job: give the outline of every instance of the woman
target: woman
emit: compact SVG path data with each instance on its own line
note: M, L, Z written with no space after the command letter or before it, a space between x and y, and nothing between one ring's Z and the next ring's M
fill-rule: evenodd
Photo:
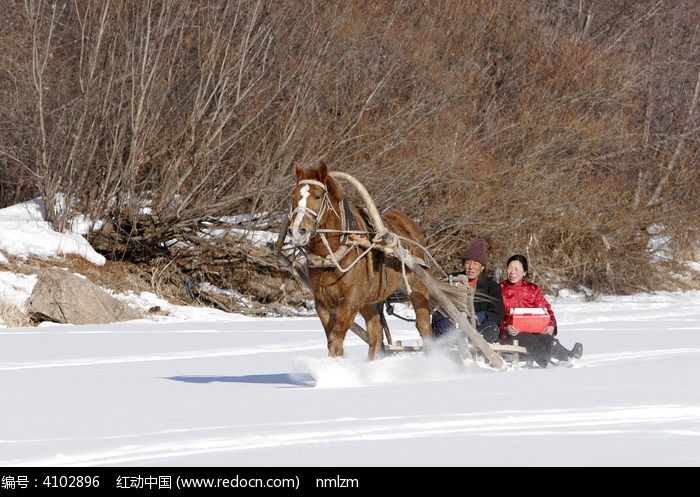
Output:
M501 332L501 342L508 344L518 339L519 344L525 347L536 362L542 367L546 367L552 358L558 361L566 361L572 358L578 359L582 356L583 348L582 343L576 343L571 351L565 348L558 340L554 338L557 334L557 324L555 316L550 304L544 296L540 287L536 284L525 279L528 272L528 261L522 254L516 254L508 258L506 272L508 278L500 283L503 302L505 310L505 317L500 326ZM544 308L550 317L549 322L540 333L530 333L519 330L513 323L513 311L517 308Z

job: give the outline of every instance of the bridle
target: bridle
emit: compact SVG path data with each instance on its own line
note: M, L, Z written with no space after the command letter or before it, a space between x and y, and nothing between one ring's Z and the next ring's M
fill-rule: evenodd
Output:
M346 206L334 206L329 197L327 187L324 183L310 179L298 180L297 185L312 185L323 189L323 196L318 212L305 205L296 204L291 210L289 217L290 227L295 223L294 218L300 214L311 220L312 226L309 241L318 235L329 254L324 257L311 253L306 254L307 263L308 267L333 267L343 273L348 271L376 246L374 242L368 247L346 268L340 267L340 261L351 249L356 248L361 244L355 239L349 240L350 235L370 235L369 231L356 231L349 229L348 215L352 216L346 198L342 199ZM341 225L340 229L319 229L319 223L328 210L340 220ZM334 252L326 238L327 233L341 234L338 248Z
M319 222L328 209L335 214L341 222L341 233L345 232L346 228L346 220L344 214L341 208L341 213L338 212L331 202L328 194L327 187L324 183L314 180L306 179L297 181L297 185L311 185L319 187L323 190L323 196L319 210L315 211L304 205L297 204L290 212L289 217L291 226L297 214L301 213L305 217L309 218L313 224L309 240L313 238L320 232L336 232L337 230L318 230Z

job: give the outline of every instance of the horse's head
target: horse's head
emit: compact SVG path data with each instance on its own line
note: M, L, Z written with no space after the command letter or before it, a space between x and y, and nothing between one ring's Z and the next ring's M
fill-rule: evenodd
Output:
M337 181L330 176L326 165L323 161L317 168L302 169L298 164L295 169L297 183L292 193L292 203L288 233L295 246L307 246L320 226L325 226L328 215L341 219L338 215L338 206L343 197L342 189Z

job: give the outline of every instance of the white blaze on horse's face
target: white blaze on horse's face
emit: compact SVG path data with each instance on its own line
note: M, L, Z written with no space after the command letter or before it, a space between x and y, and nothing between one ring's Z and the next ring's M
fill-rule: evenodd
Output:
M304 246L308 244L311 230L302 227L302 223L304 222L308 208L307 207L307 203L310 193L310 189L309 185L305 185L299 190L300 198L293 210L289 231L294 245L297 246Z
M290 222L288 233L294 245L298 247L307 246L316 233L318 225L325 213L328 203L325 184L315 180L309 179L303 179L298 182L297 186L292 194L294 200L292 212L290 214Z

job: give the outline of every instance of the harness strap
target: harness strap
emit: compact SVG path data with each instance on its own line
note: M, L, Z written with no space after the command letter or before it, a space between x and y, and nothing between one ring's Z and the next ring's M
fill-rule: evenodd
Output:
M347 221L347 227L343 226L344 230L356 230L356 222L349 203L346 197L344 195L343 199L345 218Z
M325 184L321 182L315 180L307 179L303 179L305 180L300 180L299 179L298 184L306 184L313 185L317 186L321 188L325 191L327 191L327 188Z

